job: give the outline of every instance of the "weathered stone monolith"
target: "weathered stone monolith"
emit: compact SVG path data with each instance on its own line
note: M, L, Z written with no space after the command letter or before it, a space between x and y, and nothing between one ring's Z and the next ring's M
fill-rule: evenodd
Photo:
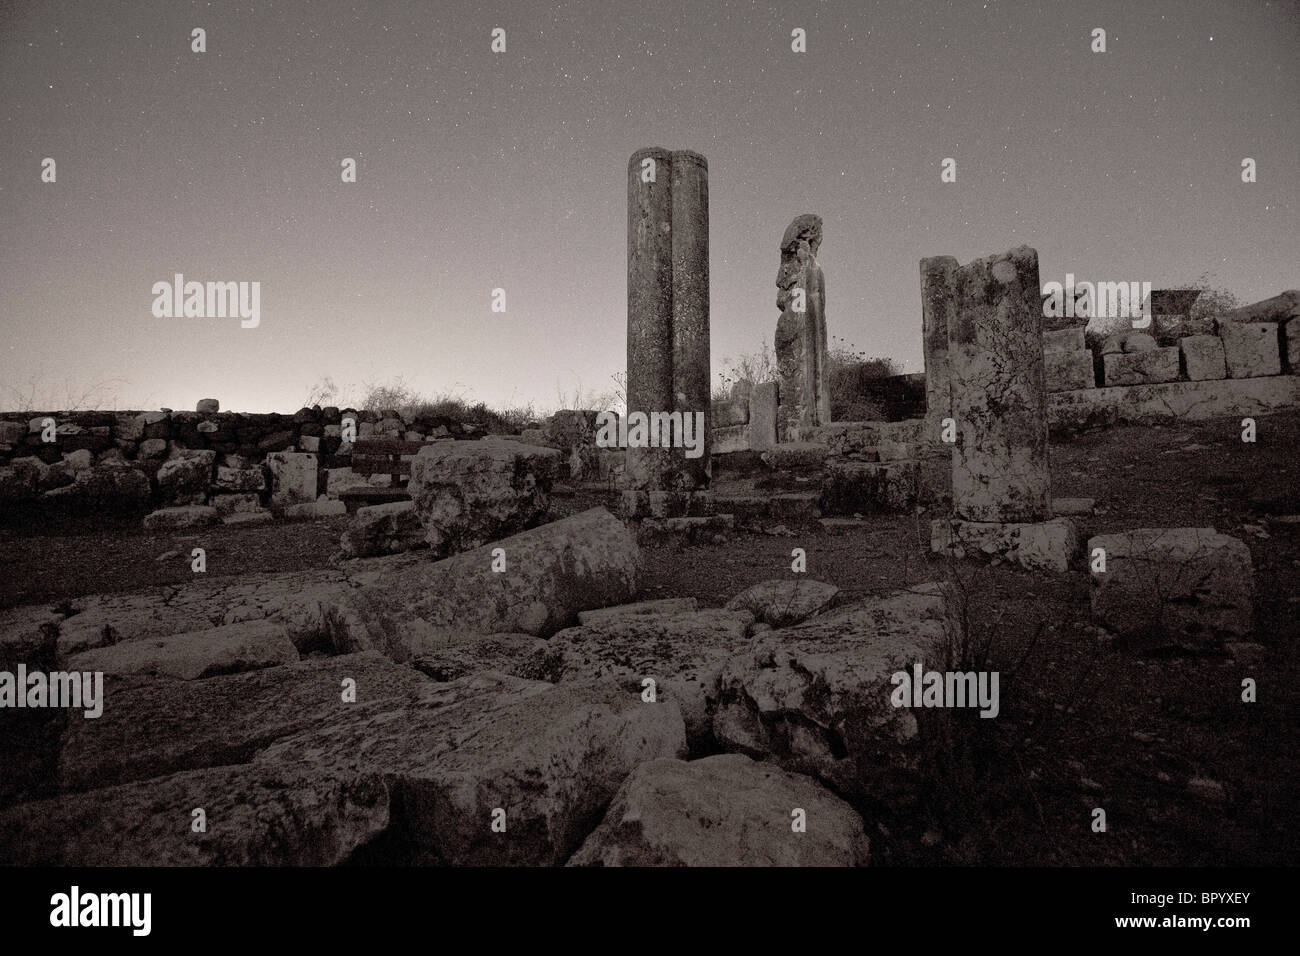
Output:
M674 409L672 365L672 222L671 153L661 148L645 148L633 153L628 166L628 313L626 394L628 413ZM626 467L628 488L660 489L665 457L659 449L629 448Z
M696 153L651 147L634 152L628 166L628 330L627 413L703 415L703 453L689 459L679 447L628 447L625 489L689 491L707 487L710 469L708 438L711 413L709 378L708 170L705 158Z
M815 258L822 240L822 220L818 215L806 214L795 218L784 233L781 244L781 261L776 282L778 287L777 306L781 313L775 336L775 349L780 381L780 406L778 416L778 441L798 441L798 430L830 423L831 416L827 361L827 337L824 307L824 275Z
M950 372L952 414L958 430L953 456L953 506L957 518L980 522L1039 522L1051 518L1047 412L1042 335L1042 312L1037 252L1023 245L1008 252L979 259L955 270L955 306L949 327L948 361Z

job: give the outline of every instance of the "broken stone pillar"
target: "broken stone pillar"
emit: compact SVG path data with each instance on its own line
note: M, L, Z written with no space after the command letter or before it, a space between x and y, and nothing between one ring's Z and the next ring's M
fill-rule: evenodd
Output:
M959 263L951 255L923 258L920 262L924 364L926 379L926 412L924 438L929 442L941 442L942 421L952 415L948 351L949 326L953 323L953 311L955 307L954 278Z
M1025 245L1010 251L976 260L955 270L955 303L949 330L948 362L950 371L952 415L957 425L957 441L953 450L953 504L957 518L980 522L1039 522L1051 518L1047 410L1043 348L1041 299L1037 252Z
M704 454L688 460L682 448L628 447L625 487L630 490L692 490L707 486L710 469L708 438L710 422L708 223L707 161L697 153L650 147L634 152L628 166L628 312L627 413L703 413Z
M780 406L778 418L778 441L797 441L797 430L829 424L831 419L827 337L825 314L824 275L815 258L822 240L822 218L811 213L794 218L781 240L781 261L776 282L778 287L777 306L781 311L775 337L775 348L780 381Z

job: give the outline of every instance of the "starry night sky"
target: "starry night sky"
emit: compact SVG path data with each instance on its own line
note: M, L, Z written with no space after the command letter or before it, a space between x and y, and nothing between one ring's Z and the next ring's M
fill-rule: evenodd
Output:
M494 405L559 405L561 393L605 391L626 362L626 161L646 145L701 151L710 163L713 366L773 341L779 237L795 214L822 214L829 335L921 370L918 259L943 253L965 260L1026 243L1038 248L1043 279L1150 280L1158 288L1209 278L1247 303L1300 285L1300 69L1300 7L1288 2L791 2L676 0L581 2L107 2L7 2L0 13L0 409L33 392L52 407L188 408L209 395L233 411L294 411L324 375L345 388L400 379L422 393L452 392ZM262 281L262 326L241 330L238 319L154 319L150 286L178 272L193 280ZM358 183L340 183L342 158L358 159ZM206 28L208 53L190 53L190 30ZM957 183L939 183L942 158L957 160ZM808 53L790 52L792 28L807 29ZM1089 51L1092 28L1106 28L1108 53ZM40 183L40 162L56 158L58 183ZM1259 182L1241 183L1240 161L1255 158ZM490 312L492 288L506 289L508 312ZM490 52L492 28L506 29L507 52Z

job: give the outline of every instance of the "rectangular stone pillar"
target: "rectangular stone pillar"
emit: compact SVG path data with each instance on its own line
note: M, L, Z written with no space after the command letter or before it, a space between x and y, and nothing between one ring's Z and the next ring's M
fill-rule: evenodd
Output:
M954 270L954 307L947 333L952 415L958 428L953 455L953 500L956 517L977 522L1040 522L1051 518L1047 408L1042 333L1042 306L1037 252L1023 245L1008 252L979 259Z
M773 447L777 442L777 421L779 398L778 385L775 381L755 384L750 396L749 423L749 440L751 449L765 449Z
M952 323L955 300L954 276L959 264L952 256L936 256L920 260L924 368L926 377L926 418L923 438L930 443L941 442L942 421L952 415L948 348L949 327Z

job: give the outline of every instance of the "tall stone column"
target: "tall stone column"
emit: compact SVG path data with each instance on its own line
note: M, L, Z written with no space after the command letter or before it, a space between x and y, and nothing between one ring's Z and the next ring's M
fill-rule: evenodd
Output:
M684 448L628 447L625 489L639 491L691 491L707 487L710 473L709 429L711 414L710 392L708 162L697 153L652 147L635 151L628 165L628 272L627 413L680 413L683 418L703 413L703 454L689 459Z
M678 473L678 484L684 491L707 487L711 470L710 315L708 168L706 159L698 153L683 150L672 152L672 227L671 232L672 268L672 377L675 404L663 407L682 412L683 416L703 412L703 454L696 458L686 458L683 452L675 449L673 457Z
M793 441L798 429L829 423L831 419L824 281L824 275L815 258L822 240L822 219L818 216L806 213L793 220L783 235L777 283L778 289L777 306L781 311L774 342L780 382L780 407L778 413L778 440Z
M1008 252L979 259L955 269L955 304L948 331L948 360L950 371L952 416L959 432L953 454L953 502L957 518L978 522L1038 522L1050 519L1050 479L1048 457L1048 425L1042 335L1042 311L1037 252L1023 245Z
M924 367L926 378L926 396L925 441L936 444L941 441L943 419L952 416L948 346L949 327L952 323L955 304L954 276L958 266L957 260L949 255L920 259Z
M672 167L670 151L655 147L637 150L628 164L628 312L626 396L628 413L672 410L674 406L673 351ZM629 448L626 457L627 487L637 489L660 489L668 463L658 448Z

